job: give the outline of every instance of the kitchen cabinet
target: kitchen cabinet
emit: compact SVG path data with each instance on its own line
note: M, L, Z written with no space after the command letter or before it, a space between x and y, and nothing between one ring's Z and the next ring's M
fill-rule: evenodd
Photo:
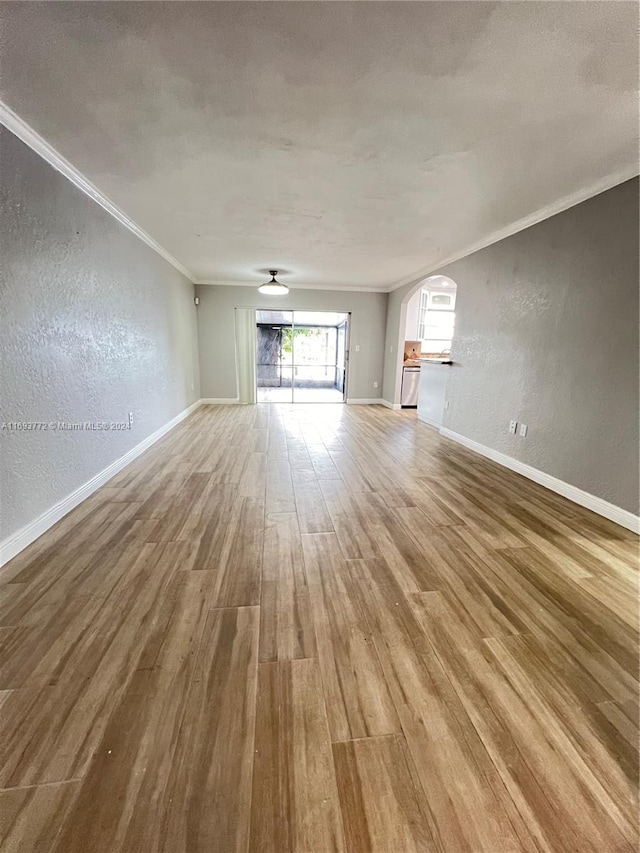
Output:
M439 427L443 424L447 382L452 362L448 360L421 360L420 378L418 398L418 419L423 421L433 426Z

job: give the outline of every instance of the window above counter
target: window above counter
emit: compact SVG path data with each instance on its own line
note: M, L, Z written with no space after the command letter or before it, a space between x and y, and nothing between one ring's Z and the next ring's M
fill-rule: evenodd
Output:
M454 333L456 292L455 285L446 290L423 288L421 294L418 318L418 336L421 340L423 352L442 352L446 350L450 350Z

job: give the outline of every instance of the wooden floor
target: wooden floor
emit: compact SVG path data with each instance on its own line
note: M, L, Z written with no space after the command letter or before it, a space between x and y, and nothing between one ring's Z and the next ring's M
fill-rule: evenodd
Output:
M637 846L638 550L634 535L446 440L411 414L371 406L202 407L9 564L1 577L0 831L3 851L74 853L231 853L235 851L382 852L635 851Z

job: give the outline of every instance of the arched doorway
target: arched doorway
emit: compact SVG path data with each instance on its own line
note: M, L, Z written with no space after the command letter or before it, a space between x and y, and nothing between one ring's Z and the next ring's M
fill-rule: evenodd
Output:
M450 358L454 338L457 283L446 275L434 274L420 281L405 292L398 307L396 334L397 342L395 365L395 387L393 399L393 408L417 406L420 415L420 389L425 390L423 378L427 373L423 366L428 364L428 372L433 373L431 365ZM441 369L433 386L437 384L441 387L434 406L437 411L441 397L444 406L446 379L450 371ZM406 387L418 385L418 400L414 395L411 399L403 391L403 382ZM433 416L432 406L427 421L438 426L438 418ZM430 362L419 361L426 357L430 358ZM415 374L419 364L419 380Z
M413 293L409 295L406 304L404 333L402 376L400 394L400 403L403 408L417 408L418 419L438 428L443 425L451 362L451 348L454 335L457 286L454 280L445 275L432 275L420 283Z
M420 353L429 355L450 354L455 322L455 308L457 284L447 276L433 275L419 284L406 303L405 332L404 341L420 341Z

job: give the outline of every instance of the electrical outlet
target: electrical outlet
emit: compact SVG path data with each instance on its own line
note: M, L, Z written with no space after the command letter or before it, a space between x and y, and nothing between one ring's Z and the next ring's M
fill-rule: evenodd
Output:
M374 381L373 384L374 389L377 389L379 387L379 383L378 381Z
M515 435L517 432L518 423L514 420L511 420L509 424L509 433Z
M528 426L525 424L521 423L519 429L519 434L522 438L527 436Z
M134 416L133 412L129 412L128 414L128 418L129 428L131 428L133 424Z
M360 350L360 345L356 345L355 348L355 352L359 352Z

